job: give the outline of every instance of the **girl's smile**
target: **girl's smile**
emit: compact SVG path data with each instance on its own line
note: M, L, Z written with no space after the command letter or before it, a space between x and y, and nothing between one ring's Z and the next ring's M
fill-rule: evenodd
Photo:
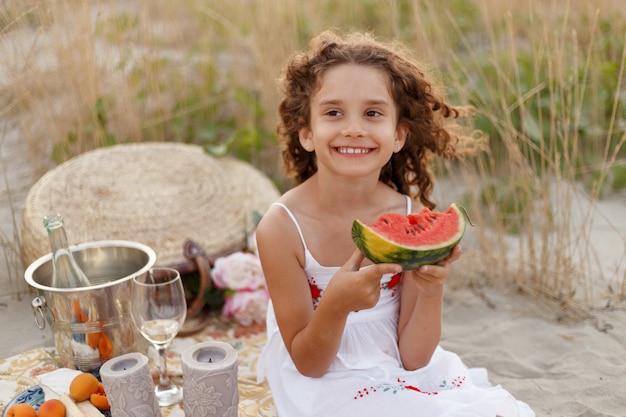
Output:
M364 148L342 147L338 147L336 148L335 148L338 153L343 154L361 155L368 154L373 150L369 148Z

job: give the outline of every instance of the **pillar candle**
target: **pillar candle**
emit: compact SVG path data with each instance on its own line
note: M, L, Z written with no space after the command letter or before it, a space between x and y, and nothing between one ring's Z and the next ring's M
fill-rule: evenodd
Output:
M238 389L238 357L236 352L230 344L222 342L213 341L196 344L184 351L181 358L183 374L183 405L185 417L232 416L238 415L239 394Z
M100 367L100 374L111 409L110 409L112 417L161 417L161 413L156 396L154 383L151 376L148 358L143 354L136 352L132 352L110 359Z

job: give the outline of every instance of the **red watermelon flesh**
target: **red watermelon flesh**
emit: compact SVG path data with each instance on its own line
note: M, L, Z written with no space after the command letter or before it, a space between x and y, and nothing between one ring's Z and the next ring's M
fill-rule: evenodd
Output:
M459 229L459 217L456 213L453 208L449 208L445 213L431 211L426 207L419 213L410 214L407 216L392 213L381 216L376 223L370 226L372 230L377 232L398 244L409 247L416 247L438 245L447 240L454 237Z

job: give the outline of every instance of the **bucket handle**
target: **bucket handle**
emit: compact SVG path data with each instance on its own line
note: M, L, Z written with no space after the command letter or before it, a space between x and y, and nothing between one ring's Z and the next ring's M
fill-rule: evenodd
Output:
M42 296L38 296L33 299L31 303L33 310L35 320L37 327L41 330L45 329L46 324L45 317L45 311L47 308L47 304L45 298Z

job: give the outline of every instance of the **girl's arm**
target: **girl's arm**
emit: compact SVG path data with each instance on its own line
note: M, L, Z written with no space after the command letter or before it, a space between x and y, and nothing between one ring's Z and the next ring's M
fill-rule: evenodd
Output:
M298 371L308 377L319 377L325 374L338 352L347 318L351 311L369 308L375 305L380 295L379 281L383 274L399 272L400 266L388 264L375 266L359 271L363 256L357 251L335 275L326 289L317 308L313 309L310 287L304 272L304 251L296 228L283 210L272 208L265 214L256 231L256 235L260 258L277 321L284 343Z
M451 263L459 259L462 250L458 245L445 260L436 265L423 266L414 271L404 271L402 282L400 316L398 326L398 343L401 360L405 369L414 370L425 366L429 363L436 348L440 341L441 332L442 309L444 290L444 285L449 273Z

